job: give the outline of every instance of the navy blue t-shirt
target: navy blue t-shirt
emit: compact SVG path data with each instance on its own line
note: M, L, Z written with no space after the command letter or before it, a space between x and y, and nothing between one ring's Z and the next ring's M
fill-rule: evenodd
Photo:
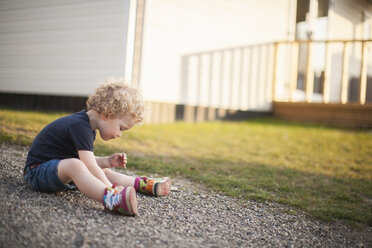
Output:
M26 167L32 165L40 164L49 160L56 159L79 158L78 154L78 150L82 150L93 151L93 143L96 136L96 132L92 130L89 118L85 111L83 111L57 119L49 124L37 135L32 144L26 160Z

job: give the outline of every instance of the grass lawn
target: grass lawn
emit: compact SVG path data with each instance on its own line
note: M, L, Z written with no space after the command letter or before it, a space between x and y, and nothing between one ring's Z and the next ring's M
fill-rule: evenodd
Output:
M135 127L126 133L119 139L103 143L98 134L94 152L98 155L105 155L124 150L128 155L128 168L144 174L156 174L186 177L205 184L225 194L246 199L264 200L282 203L290 207L288 211L296 215L296 210L303 210L315 218L327 221L345 221L353 225L366 224L372 226L372 131L363 130L340 129L316 125L294 124L269 118L236 122L212 122L196 124L178 123ZM5 141L24 144L30 144L37 133L48 123L65 114L5 110L0 108L0 141Z

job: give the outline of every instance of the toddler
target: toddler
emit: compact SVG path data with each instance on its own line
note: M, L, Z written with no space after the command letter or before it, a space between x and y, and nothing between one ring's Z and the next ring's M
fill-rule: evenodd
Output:
M144 114L144 103L140 93L126 84L120 79L109 79L96 89L96 92L87 99L87 111L82 111L56 120L46 126L36 137L31 146L28 154L24 171L24 180L34 189L41 192L54 192L78 188L85 195L97 201L102 202L105 209L125 215L138 215L136 192L158 196L169 195L171 184L170 178L156 178L134 177L128 176L110 169L112 167L126 167L127 157L125 153L116 153L108 157L98 157L93 154L93 145L97 130L104 141L119 137L133 126L142 123Z

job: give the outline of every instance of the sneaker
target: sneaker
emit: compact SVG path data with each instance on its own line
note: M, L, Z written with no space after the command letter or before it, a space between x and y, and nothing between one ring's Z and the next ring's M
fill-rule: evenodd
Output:
M121 191L120 192L115 189L116 184L112 186L114 187L109 187L105 189L105 193L103 199L103 204L105 208L106 209L110 211L119 213L123 215L130 216L137 215L138 211L137 206L136 192L134 188L132 187L126 187Z
M161 178L153 178L141 177L137 177L136 180L135 187L138 192L145 194L157 196L165 196L169 195L171 187L171 179L167 177Z

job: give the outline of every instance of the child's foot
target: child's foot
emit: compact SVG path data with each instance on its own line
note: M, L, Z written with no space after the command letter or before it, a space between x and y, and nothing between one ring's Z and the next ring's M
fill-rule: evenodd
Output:
M115 185L111 188L109 187L105 189L105 193L103 199L103 204L105 208L111 211L119 213L124 215L129 216L137 215L138 211L137 206L136 192L134 188L132 187L126 187L121 191L120 192L115 189Z
M171 179L167 177L161 178L155 178L137 177L135 180L135 187L136 191L145 194L157 196L165 196L169 195L171 187Z

